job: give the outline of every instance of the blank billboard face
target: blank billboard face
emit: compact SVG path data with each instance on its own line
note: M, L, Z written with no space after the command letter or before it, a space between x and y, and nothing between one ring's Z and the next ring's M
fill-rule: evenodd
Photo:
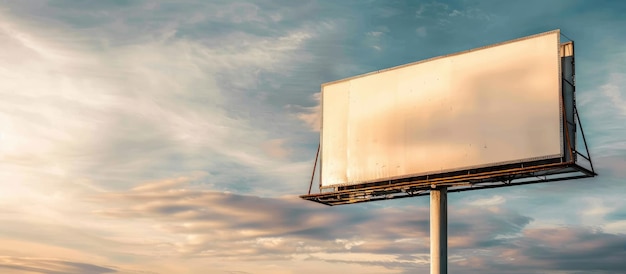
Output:
M563 156L560 84L559 31L550 32L461 53L432 59L325 84L322 88L321 183L322 188L374 182L512 163L560 157Z

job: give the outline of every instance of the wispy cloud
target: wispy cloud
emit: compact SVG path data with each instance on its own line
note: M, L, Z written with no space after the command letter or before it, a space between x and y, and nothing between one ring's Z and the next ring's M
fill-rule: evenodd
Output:
M317 92L312 96L317 105L311 107L293 106L289 106L298 110L296 114L297 118L304 122L311 130L317 132L320 130L321 122L321 92Z
M114 273L120 273L116 269L95 265L77 262L54 260L55 259L35 258L24 258L0 256L0 269L3 269L3 273L32 273L55 274L59 274L63 273L68 274L91 273L95 274Z
M621 86L626 82L626 74L620 73L614 73L607 75L603 83L598 87L597 91L591 90L580 95L581 114L583 118L585 133L592 138L590 142L592 156L595 157L600 164L600 168L609 172L616 174L623 174L621 164L622 160L626 154L626 144L623 137L626 133L626 129L622 126L626 121L626 108L624 108L626 92ZM600 132L611 132L614 134L597 134Z
M480 199L469 202L470 205L479 206L491 206L503 204L506 200L503 196L495 195L490 198Z
M622 87L626 82L626 74L620 73L612 73L609 77L609 81L601 87L603 94L608 97L613 105L613 107L617 109L622 116L626 116L626 98L623 98L623 90L619 88Z
M88 181L101 187L114 187L144 176L147 170L160 170L160 175L181 171L206 171L214 174L217 166L230 162L266 178L276 178L272 171L287 165L287 144L267 131L252 124L255 110L248 104L239 105L234 102L243 98L236 93L229 92L223 87L226 83L235 89L246 89L255 85L259 73L281 71L293 54L312 34L305 30L295 31L275 39L259 38L237 33L223 40L227 44L221 48L207 47L200 43L182 39L171 42L154 41L96 51L88 48L66 48L41 38L46 36L33 31L5 24L2 30L8 45L2 56L6 62L22 64L1 72L3 76L13 81L3 81L2 119L4 123L1 129L3 165L39 167L35 174L58 176L72 176L71 180ZM65 38L79 43L77 34L68 33ZM10 61L17 57L21 62Z

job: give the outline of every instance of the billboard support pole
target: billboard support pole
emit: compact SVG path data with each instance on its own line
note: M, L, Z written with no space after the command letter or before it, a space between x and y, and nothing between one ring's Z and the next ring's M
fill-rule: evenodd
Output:
M430 191L430 264L431 274L447 274L447 187L433 187Z

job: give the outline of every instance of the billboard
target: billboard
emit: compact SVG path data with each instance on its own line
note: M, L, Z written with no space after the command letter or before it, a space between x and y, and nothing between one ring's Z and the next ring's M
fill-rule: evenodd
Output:
M561 91L561 64L559 34L557 30L507 42L392 68L329 83L322 85L321 171L320 188L330 188L388 181L405 178L515 163L521 163L564 157L563 105Z

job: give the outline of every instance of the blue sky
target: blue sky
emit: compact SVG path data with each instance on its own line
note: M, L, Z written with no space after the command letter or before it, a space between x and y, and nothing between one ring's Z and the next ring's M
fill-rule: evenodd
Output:
M619 273L626 268L626 185L626 45L626 2L616 1L122 1L0 1L0 267L1 273L366 273L412 273L428 271L428 197L327 208L296 198L306 192L319 137L317 130L320 84L333 80L559 28L576 43L577 102L599 177L592 179L462 193L449 194L449 267L452 272L475 273Z

